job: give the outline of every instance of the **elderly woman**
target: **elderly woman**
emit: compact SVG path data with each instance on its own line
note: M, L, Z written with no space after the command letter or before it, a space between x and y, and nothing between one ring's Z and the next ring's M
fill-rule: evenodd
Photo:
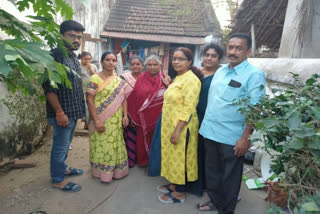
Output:
M185 199L185 193L187 190L187 186L198 179L197 149L198 139L198 132L199 124L196 109L199 99L199 95L201 86L201 82L198 77L199 73L198 69L192 66L193 54L190 49L181 47L176 49L173 54L172 64L177 74L176 78L166 91L164 97L164 102L162 111L161 132L161 176L167 179L172 184L156 187L159 191L164 193L157 198L163 203L182 203Z
M105 52L101 58L101 64L104 70L99 73L92 75L87 86L87 102L91 117L92 120L89 126L89 132L90 134L89 141L91 172L93 177L103 182L111 182L113 178L118 179L125 177L128 173L128 162L126 149L123 137L123 125L125 128L128 124L127 107L124 90L127 83L116 76L114 70L117 64L117 56L110 52Z
M136 144L137 164L142 167L147 166L149 161L149 151L154 130L157 120L161 112L163 101L163 96L166 86L162 80L164 74L160 72L161 68L161 61L159 57L154 55L152 55L146 59L145 63L146 67L146 71L140 75L136 83L132 92L128 98L128 103L131 103L128 106L128 112L135 126L137 131Z
M138 78L142 73L143 67L144 69L143 60L138 56L135 55L129 58L129 63L131 72L126 72L119 77L127 82L127 86L125 92L126 99L131 94ZM129 124L124 130L124 135L127 151L128 157L129 167L134 167L136 162L136 128L134 124L132 124L131 120L133 119L129 118ZM134 105L135 100L134 102L131 98L132 103L128 102L128 106Z

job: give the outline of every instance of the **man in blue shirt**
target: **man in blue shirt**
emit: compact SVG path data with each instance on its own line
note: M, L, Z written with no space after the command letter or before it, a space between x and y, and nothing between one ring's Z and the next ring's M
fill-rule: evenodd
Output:
M266 81L264 72L250 64L246 59L251 53L251 39L247 34L241 33L235 33L230 36L226 51L229 64L219 69L216 73L211 83L208 98L208 103L203 121L201 126L199 132L205 139L206 158L205 163L208 195L211 201L204 203L197 204L198 210L218 210L220 214L233 214L236 206L238 194L240 190L243 166L244 155L248 152L250 142L249 138L253 131L251 124L245 124L245 116L239 112L240 104L234 103L244 98L248 98L251 106L259 103L261 97L265 96L265 85Z

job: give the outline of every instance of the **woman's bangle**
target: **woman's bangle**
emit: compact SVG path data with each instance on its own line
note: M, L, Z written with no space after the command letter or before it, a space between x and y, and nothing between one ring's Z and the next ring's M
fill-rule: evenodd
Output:
M60 116L64 115L64 112L60 112L55 114L57 115L55 116Z

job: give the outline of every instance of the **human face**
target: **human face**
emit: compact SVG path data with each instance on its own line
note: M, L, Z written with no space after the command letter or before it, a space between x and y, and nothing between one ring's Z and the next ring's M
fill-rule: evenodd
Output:
M246 40L242 38L235 38L237 37L230 39L228 43L227 48L226 54L230 64L230 68L232 68L238 65L247 59L248 57L251 53L251 49L248 49Z
M132 73L141 73L144 66L143 65L139 59L135 59L131 60L130 67L130 71L131 69Z
M172 65L175 70L178 74L183 74L183 73L188 71L192 62L191 60L188 60L184 53L181 51L175 51L173 55L172 61Z
M92 59L90 55L87 55L81 58L81 64L85 66L89 64L90 64Z
M155 76L160 72L161 68L160 64L156 61L156 60L152 59L148 61L146 65L146 70L150 75Z
M115 55L111 54L108 54L101 63L102 66L104 70L111 71L112 69L112 72L115 68L117 64L117 60Z
M207 50L203 57L203 66L206 68L218 68L219 66L219 56L216 52L215 49L211 48Z
M70 30L72 31L66 31L63 36L64 38L70 42L71 43L65 42L65 44L66 48L70 50L78 50L80 46L80 44L82 40L83 33L78 31Z

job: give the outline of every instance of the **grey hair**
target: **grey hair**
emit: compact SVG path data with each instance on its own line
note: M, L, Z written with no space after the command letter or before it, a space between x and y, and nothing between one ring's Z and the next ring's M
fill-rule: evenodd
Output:
M144 65L146 66L147 64L150 60L154 60L160 65L162 65L162 61L161 61L159 56L155 55L150 55L150 56L146 58Z

